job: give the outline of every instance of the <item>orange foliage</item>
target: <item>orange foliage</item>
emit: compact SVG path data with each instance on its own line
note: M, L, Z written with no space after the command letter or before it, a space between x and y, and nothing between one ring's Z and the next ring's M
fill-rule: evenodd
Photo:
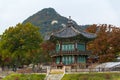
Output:
M51 42L47 41L48 42L43 42L41 45L42 48L44 52L47 52L55 50L55 44Z
M88 45L88 49L93 51L94 56L95 55L98 55L99 57L99 62L104 62L113 61L118 54L116 53L120 52L120 28L114 27L111 25L101 24L103 25L96 26L98 25L93 25L87 28L86 31L89 32L97 34L97 38L93 41L91 41Z

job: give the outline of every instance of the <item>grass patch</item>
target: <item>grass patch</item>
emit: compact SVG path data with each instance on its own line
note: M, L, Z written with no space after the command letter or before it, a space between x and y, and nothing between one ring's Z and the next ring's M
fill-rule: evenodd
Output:
M83 73L85 74L81 73L79 74L65 74L63 78L61 79L64 80L120 80L120 73Z
M44 79L46 75L44 74L12 74L7 76L3 79L1 80L44 80Z

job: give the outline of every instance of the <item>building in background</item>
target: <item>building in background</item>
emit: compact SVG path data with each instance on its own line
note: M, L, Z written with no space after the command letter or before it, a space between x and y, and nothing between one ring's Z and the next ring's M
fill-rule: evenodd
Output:
M95 34L88 33L84 31L80 30L82 31L79 30L79 31L75 28L74 24L71 19L70 17L68 20L68 22L65 27L64 27L60 30L56 32L51 33L50 38L49 36L48 40L55 42L56 46L56 50L51 54L52 59L53 63L52 61L52 66L54 66L58 68L62 68L64 66L70 66L72 68L76 67L79 68L86 68L87 66L87 62L88 58L91 54L91 51L89 51L86 49L86 45L89 41L93 40L96 36Z

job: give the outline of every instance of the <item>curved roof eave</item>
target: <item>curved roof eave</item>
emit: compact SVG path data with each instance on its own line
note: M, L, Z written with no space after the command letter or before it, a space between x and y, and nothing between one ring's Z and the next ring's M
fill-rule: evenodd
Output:
M65 32L67 33L63 35L64 34L58 34L61 32L65 30L65 28L55 33L53 33L51 34L55 37L64 38L69 38L77 36L81 34L82 35L87 38L93 38L97 37L97 35L92 33L88 33L84 31L79 31L74 28L75 27L69 27L74 31L71 31ZM62 32L64 33L66 33L64 32ZM71 32L72 32L72 33L71 34Z
M80 32L76 30L71 26L72 27L66 27L61 30L57 32L51 34L54 35L56 37L66 38L73 37L77 35L79 35Z
M97 36L97 35L92 33L88 33L84 31L80 33L85 37L90 38L96 38Z

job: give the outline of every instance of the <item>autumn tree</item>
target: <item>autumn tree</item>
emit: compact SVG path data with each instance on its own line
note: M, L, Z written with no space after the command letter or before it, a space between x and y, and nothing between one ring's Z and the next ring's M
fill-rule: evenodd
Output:
M35 63L35 59L38 59L37 56L38 58L41 53L41 50L40 45L43 40L40 33L38 28L29 23L25 23L27 24L17 24L17 25L6 30L5 31L1 36L0 45L0 55L2 59L3 64L1 65L5 65L5 64L13 66L15 65L19 66L24 64ZM6 63L3 62L7 61L6 62Z
M44 57L45 60L43 60L47 62L51 61L51 55L52 53L55 49L55 44L53 42L49 41L44 41L41 45L43 52L45 56L44 55L45 59Z
M94 25L96 24L92 25L85 30L88 32L89 32L97 34L97 38L93 41L90 42L88 46L88 50L89 49L93 51L93 55L95 55L99 57L99 61L100 63L105 62L114 61L118 55L120 51L120 28L110 25L105 24L99 25Z

